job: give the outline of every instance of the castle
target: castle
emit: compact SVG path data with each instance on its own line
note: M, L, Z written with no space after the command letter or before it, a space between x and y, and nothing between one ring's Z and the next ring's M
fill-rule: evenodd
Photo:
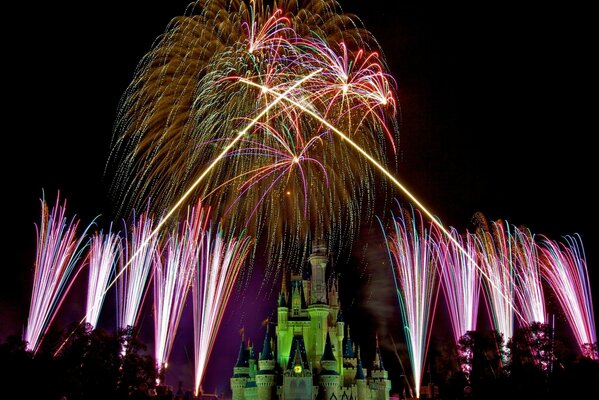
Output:
M311 279L305 279L301 276L292 275L290 294L284 282L278 300L276 329L274 336L267 330L262 349L257 359L253 346L245 344L243 338L230 383L233 400L388 400L391 384L381 358L377 341L375 358L371 371L363 367L359 347L357 351L348 333L345 339L345 326L339 304L337 280L327 285L325 275L328 262L326 248L320 244L316 244L310 256Z

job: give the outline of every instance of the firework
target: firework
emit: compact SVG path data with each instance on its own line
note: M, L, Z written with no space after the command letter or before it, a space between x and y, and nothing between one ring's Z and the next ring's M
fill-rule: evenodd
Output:
M401 312L404 325L404 331L412 368L416 397L419 398L424 363L431 331L431 323L439 287L436 284L438 257L437 245L434 240L434 234L427 229L420 213L414 210L410 213L400 208L400 215L393 218L391 232L385 235L387 247L394 275ZM430 224L432 230L435 226Z
M534 236L529 230L514 227L511 236L515 275L514 273L515 283L514 292L516 300L525 323L530 325L536 321L545 325L547 316L545 306L545 302L541 278L538 251L538 247L535 241Z
M130 237L125 232L124 257L125 263L121 263L120 270L116 280L117 292L117 325L120 330L130 330L136 325L140 310L146 290L155 255L158 239L153 230L153 220L144 212L137 219L134 214Z
M246 237L237 238L233 237L227 240L220 228L214 232L211 230L204 234L200 249L199 266L193 286L194 341L195 345L195 390L197 395L201 385L207 365L224 312L240 269L249 252L250 239Z
M593 359L599 359L596 348L597 340L593 307L590 284L583 245L580 236L565 236L566 244L544 238L540 241L540 251L542 256L541 271L542 275L557 298L562 308L568 322L574 334L576 340L584 355Z
M477 256L475 238L469 233L463 238L455 229L451 229L451 234L460 245L467 250L471 257L466 257L459 247L455 245L453 241L445 240L442 235L438 237L441 282L452 326L452 331L456 345L462 336L468 332L476 330L479 299L481 287L481 280L478 268L473 261Z
M384 164L389 149L394 150L396 141L394 82L387 74L375 41L351 16L340 14L337 3L330 0L318 0L299 4L294 1L282 1L277 8L260 2L203 0L194 4L187 15L174 19L155 47L141 61L133 81L125 94L117 124L112 160L117 161L115 187L124 203L134 207L145 203L151 195L157 213L169 210L201 176L205 176L202 186L188 195L201 198L222 222L223 233L230 238L236 226L243 226L248 234L256 239L265 234L267 248L278 253L283 247L296 254L309 237L327 236L333 247L354 237L362 214L370 218L374 195L374 170L368 160L351 156L349 142L335 139L328 125L299 109L294 103L301 105L348 134L360 147L367 148ZM295 84L310 75L310 79L291 89ZM231 145L220 160L221 150ZM283 93L290 101L279 101ZM239 140L240 130L245 132L243 140Z
M505 341L513 335L514 323L514 280L512 258L512 242L510 238L509 225L493 221L490 226L486 224L479 226L476 234L480 265L484 273L485 292L491 319L496 330L502 335L504 342L500 345L505 345Z
M121 248L120 236L109 231L106 235L101 232L97 233L92 237L88 256L89 274L86 308L85 321L94 327L96 326L108 287L110 281L110 277L114 274L115 268L120 258Z
M156 252L154 280L154 305L155 357L159 370L168 367L168 361L187 295L194 274L198 259L198 247L205 229L204 224L206 212L202 208L200 203L188 212L187 218L182 225L180 232L173 230L170 234L163 250Z
M85 247L83 243L85 232L77 238L77 229L80 221L74 217L68 222L66 215L66 199L61 206L59 194L55 205L50 212L45 199L41 199L41 215L40 224L36 226L37 245L31 301L28 319L23 339L27 344L27 348L35 354L38 350L44 335L68 291L73 281L71 277L78 261Z

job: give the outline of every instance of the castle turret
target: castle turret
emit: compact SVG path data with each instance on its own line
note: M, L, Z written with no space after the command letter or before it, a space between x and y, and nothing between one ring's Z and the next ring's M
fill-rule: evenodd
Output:
M263 346L258 363L259 368L255 377L257 389L257 398L260 400L269 400L274 398L275 390L275 363L272 351L271 339L267 328Z
M321 366L320 377L320 385L324 391L324 399L338 398L338 395L340 383L340 376L337 369L337 361L334 355L331 342L330 336L327 332L325 347L320 362Z
M355 356L354 346L350 334L350 329L348 325L347 331L347 335L343 349L343 376L344 386L349 386L353 384L355 380L357 363L357 359Z
M384 369L383 360L381 354L378 339L378 335L376 338L376 347L375 358L373 363L373 367L371 371L371 375L370 390L376 392L376 400L388 400L391 387L391 382L388 378L388 372Z
M258 365L257 364L257 360L256 355L254 349L253 343L249 342L248 345L248 359L249 373L250 379L254 379L256 375Z
M370 398L370 390L368 386L368 383L366 379L366 373L363 368L359 349L358 347L357 352L356 372L355 379L357 389L358 399L365 400Z
M246 383L249 379L249 364L247 356L247 351L244 343L244 339L242 338L238 355L237 361L234 367L234 372L233 376L230 380L232 395L232 400L244 400L244 391Z

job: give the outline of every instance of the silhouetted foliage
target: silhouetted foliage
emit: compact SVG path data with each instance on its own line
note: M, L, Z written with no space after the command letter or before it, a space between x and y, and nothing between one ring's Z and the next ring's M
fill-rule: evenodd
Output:
M4 365L8 365L7 382L28 382L24 385L9 385L8 390L14 392L6 398L23 398L58 399L64 395L70 400L131 399L140 385L154 386L156 376L154 358L140 353L146 348L136 337L127 337L122 333L111 334L101 329L92 330L90 325L72 326L67 332L71 333L63 348L59 346L68 336L63 336L56 347L47 346L41 349L35 355L25 350L25 343L16 336L9 337L5 343L0 346L0 359ZM58 354L54 354L57 348L61 349Z

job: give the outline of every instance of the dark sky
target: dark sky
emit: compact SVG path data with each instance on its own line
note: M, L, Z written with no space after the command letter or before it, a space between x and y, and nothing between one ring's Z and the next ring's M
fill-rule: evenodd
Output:
M355 12L379 40L400 90L401 120L399 178L447 224L465 229L474 211L482 211L492 220L501 218L557 239L564 234L580 233L585 244L592 282L599 279L595 271L597 236L590 222L594 221L591 164L596 150L591 144L595 129L595 69L590 59L596 46L591 40L591 11L564 3L524 5L519 2L442 2L415 1L350 0L340 2L346 12ZM107 2L26 2L3 11L4 39L3 75L4 111L3 203L5 208L4 277L0 282L1 336L19 331L27 316L35 243L33 223L39 220L39 199L43 188L52 200L58 190L69 200L68 212L78 214L86 223L99 214L105 215L100 224L106 223L112 213L103 173L119 98L131 79L135 66L172 17L184 12L187 1L165 1L159 5L141 0Z

